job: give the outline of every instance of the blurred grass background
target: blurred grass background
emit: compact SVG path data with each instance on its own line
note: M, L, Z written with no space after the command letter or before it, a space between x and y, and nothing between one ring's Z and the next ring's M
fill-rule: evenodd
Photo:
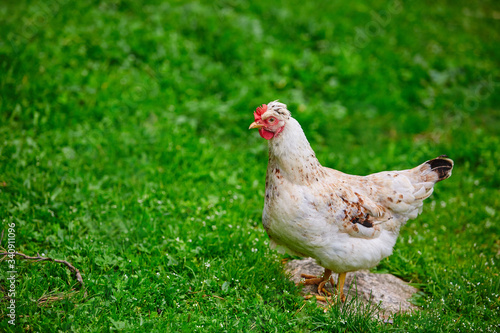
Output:
M45 2L20 0L0 3L0 215L3 230L15 222L17 251L32 255L38 253L72 262L82 272L88 295L70 293L76 282L62 265L17 260L17 326L7 324L5 289L0 307L0 329L8 331L142 332L191 331L498 331L499 296L499 173L500 5L494 1L355 1L351 2L189 1L86 1L50 0ZM391 326L371 319L367 313L335 308L326 315L310 302L304 306L299 291L282 273L281 256L268 250L267 237L260 224L267 157L265 141L247 129L256 106L277 99L286 104L302 126L322 165L361 175L385 170L407 168L444 153L455 160L454 176L437 186L435 193L426 203L423 214L403 229L394 254L379 265L377 270L392 273L418 286L422 291L413 298L422 311L395 317ZM7 264L1 262L0 284L7 289ZM51 303L39 300L48 295L65 298Z

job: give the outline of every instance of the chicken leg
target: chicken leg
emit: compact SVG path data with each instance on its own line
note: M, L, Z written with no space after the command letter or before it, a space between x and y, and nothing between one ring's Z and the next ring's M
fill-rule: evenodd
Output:
M336 288L337 290L337 294L341 301L341 302L345 302L346 298L343 292L343 288L345 283L346 278L346 274L345 272L343 273L339 273L338 280Z

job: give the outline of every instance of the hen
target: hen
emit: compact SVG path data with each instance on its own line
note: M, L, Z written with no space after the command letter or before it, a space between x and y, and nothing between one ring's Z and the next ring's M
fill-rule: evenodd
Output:
M314 258L325 270L323 277L306 276L305 284L318 284L318 293L322 291L325 283L330 280L332 272L338 273L337 293L342 300L346 300L342 292L347 272L374 267L383 259L391 255L401 227L409 219L416 218L422 210L423 200L432 195L434 183L450 177L454 162L444 155L428 161L412 169L397 171L386 171L364 176L349 175L323 166L319 163L299 123L292 117L285 104L275 101L257 108L254 114L255 121L250 125L250 129L257 128L261 136L269 142L269 157L266 180L265 203L263 213L263 225L269 236L271 247L295 255Z

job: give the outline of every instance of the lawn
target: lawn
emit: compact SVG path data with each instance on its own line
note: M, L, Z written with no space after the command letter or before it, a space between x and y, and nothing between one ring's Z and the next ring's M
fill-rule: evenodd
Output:
M9 297L11 269L7 260L0 262L0 331L13 332L287 332L333 331L346 332L500 332L500 172L500 4L495 1L335 1L321 4L303 1L109 1L19 0L0 3L0 196L1 246L6 250L10 240L19 252L67 261L81 271L84 288L61 263L15 259L15 297ZM281 261L288 258L268 249L268 239L261 224L268 145L255 131L248 131L256 106L277 99L286 104L303 128L321 164L350 173L363 175L384 170L409 168L444 153L456 161L452 177L438 185L420 217L403 228L393 254L373 270L391 273L420 288L412 301L421 307L416 313L396 315L389 324L370 318L370 310L356 311L351 304L324 312L311 301L304 302L298 287L288 280ZM15 300L15 325L9 324L10 304Z

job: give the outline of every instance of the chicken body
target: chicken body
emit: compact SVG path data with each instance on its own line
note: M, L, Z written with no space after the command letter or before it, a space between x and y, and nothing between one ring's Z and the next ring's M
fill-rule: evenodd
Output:
M269 140L269 159L266 180L266 190L263 217L263 225L270 238L271 247L299 256L313 258L326 269L338 273L344 273L374 267L384 258L391 255L401 227L409 219L415 218L422 210L423 200L432 194L434 184L450 176L454 161L442 156L426 162L412 169L377 173L366 176L349 175L320 165L301 127L282 103L272 102L256 116L256 121L251 126L260 128L261 136ZM267 123L266 120L272 120L272 124ZM265 129L268 133L262 133Z

